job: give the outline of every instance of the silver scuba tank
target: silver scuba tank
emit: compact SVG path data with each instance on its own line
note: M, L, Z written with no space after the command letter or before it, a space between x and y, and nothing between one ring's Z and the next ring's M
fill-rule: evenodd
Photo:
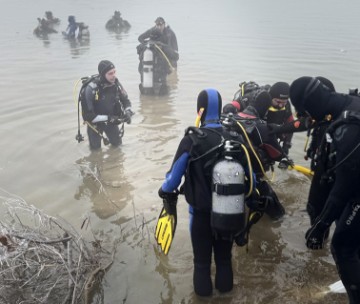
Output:
M224 146L225 150L225 156L216 163L213 168L212 175L213 182L212 185L212 200L211 225L214 230L221 235L230 237L245 228L246 221L245 218L245 174L244 169L240 162L234 159L231 152L233 147L230 141L226 141Z
M146 89L154 88L153 87L153 70L154 58L153 53L148 44L143 54L143 67L142 71L143 75L142 80L142 87Z

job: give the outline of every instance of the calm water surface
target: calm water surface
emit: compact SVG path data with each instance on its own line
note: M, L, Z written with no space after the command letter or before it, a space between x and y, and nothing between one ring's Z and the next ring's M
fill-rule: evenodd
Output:
M274 186L288 211L284 219L273 223L265 217L253 228L249 248L234 248L235 287L231 293L224 295L215 294L212 299L198 299L192 291L192 252L189 235L187 205L183 197L179 198L177 231L169 257L164 257L155 245L153 234L161 203L157 194L165 173L169 168L176 148L185 128L194 123L196 96L205 87L215 87L221 92L224 102L230 101L242 80L255 80L261 84L292 80L304 75L329 77L338 91L345 92L360 85L360 46L358 17L360 2L355 0L341 1L330 0L275 1L209 0L190 1L156 0L91 1L79 0L0 0L2 8L0 43L0 76L2 112L1 119L0 188L19 196L51 215L63 217L79 230L85 217L90 217L92 228L99 237L112 241L119 240L116 262L106 276L103 303L319 303L346 303L346 296L320 294L338 278L328 246L324 251L311 252L304 246L304 234L310 224L304 210L310 179L296 172L276 170ZM77 111L73 96L74 84L80 77L96 73L98 61L108 59L115 63L120 80L128 92L136 114L131 125L127 125L121 149L104 148L98 153L89 153L87 139L79 145L74 138L77 132ZM177 73L169 78L171 90L168 96L160 97L139 96L138 79L137 36L150 27L157 16L163 16L177 34L180 54ZM48 40L40 40L31 33L46 10L50 10L63 21L58 27L59 33L66 28L68 14L89 25L91 36L89 44L71 44L58 34L51 35ZM127 33L113 34L106 31L105 24L116 9L133 25ZM307 165L303 158L305 135L295 135L291 156L298 164ZM82 125L82 134L87 135Z

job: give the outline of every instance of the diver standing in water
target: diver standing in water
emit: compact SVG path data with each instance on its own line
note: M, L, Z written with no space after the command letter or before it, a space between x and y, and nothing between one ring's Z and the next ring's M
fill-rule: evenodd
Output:
M281 125L294 121L294 119L289 101L289 84L285 82L277 82L272 85L269 92L271 96L271 105L268 110L266 117L266 122ZM287 168L288 164L288 157L289 151L292 145L291 140L292 142L293 133L284 133L277 135L280 143L282 143L282 149L286 156L279 164L279 168Z
M321 151L320 147L327 128L332 121L327 119L319 122L316 122L311 119L307 113L297 113L297 119L285 124L269 124L270 133L281 134L286 134L307 131L309 137L311 133L311 142L306 152L305 160L311 159L311 163L310 167L313 172L306 209L309 215L311 225L315 223L315 221L320 214L325 204L332 187L332 181L323 182L322 176L325 172L325 165L327 156ZM335 88L332 82L328 79L318 75L316 78L317 79L332 92L335 92Z
M320 122L327 119L330 114L333 122L327 130L327 134L323 137L322 152L327 157L326 166L322 177L324 182L333 180L333 185L323 210L306 233L306 246L311 249L322 249L329 229L332 223L336 220L336 226L331 243L331 251L343 284L347 292L350 304L360 304L360 262L359 258L360 242L360 190L359 186L360 180L360 101L358 97L332 92L317 79L310 77L300 77L293 82L290 87L290 94L291 102L299 113L308 113L315 121Z
M62 32L63 36L69 39L73 39L77 38L76 35L76 33L79 27L78 24L75 19L75 16L72 16L72 15L68 17L68 22L69 22L67 27L65 31Z
M181 189L189 205L190 221L190 230L194 259L193 285L195 293L200 296L211 296L213 289L211 273L212 252L214 256L216 269L215 280L215 288L220 292L229 292L233 289L232 248L235 235L244 230L245 222L245 216L244 193L246 188L243 168L249 164L240 163L235 155L240 150L242 138L234 132L230 133L224 129L220 122L220 116L222 105L222 100L218 91L214 89L207 89L200 92L197 99L197 111L202 111L200 128L192 127L188 128L177 149L170 171L166 174L166 178L159 190L159 196L163 199L164 207L159 219L156 231L156 239L166 255L168 253L176 225L176 208L178 193L177 189L181 182L182 176L186 177ZM220 162L218 156L224 151L230 166L226 174L217 166ZM163 228L169 230L173 230L162 245L164 233L157 231ZM229 176L234 176L237 180L224 184L225 179ZM164 226L160 227L159 222L169 217L169 222L163 222ZM247 181L252 180L252 174L247 177ZM221 212L224 207L228 208L226 212ZM236 147L237 151L232 151Z
M167 47L164 51L168 56L171 61L171 64L174 68L177 67L177 62L179 58L178 49L178 45L176 35L175 33L168 24L167 26L163 17L158 17L155 21L155 27L153 27L143 33L138 37L138 41L143 44L150 39L154 34L154 32L158 33L158 37L159 36L157 40L164 44Z
M88 125L87 129L91 150L95 150L101 148L101 142L103 131L107 135L108 139L112 146L117 146L121 145L124 131L122 126L121 131L118 125L124 122L130 124L133 113L131 109L131 103L125 90L116 77L116 72L114 64L107 60L101 60L98 66L99 76L90 79L80 91L80 95L83 118Z
M328 154L321 150L323 140L325 139L327 127L332 123L332 117L327 117L329 118L318 123L313 123L311 126L311 142L306 153L306 159L311 159L310 169L314 172L311 182L307 204L306 208L310 219L310 224L313 225L325 206L327 198L333 186L333 180L324 181L322 176L326 173L327 155ZM332 82L326 78L319 76L317 79L332 92L335 92L335 88Z
M139 56L139 63L138 70L140 74L141 80L139 87L141 93L149 95L162 95L168 93L167 79L167 75L173 72L177 66L177 62L179 58L177 40L175 34L169 26L165 26L165 21L162 17L158 17L155 21L156 25L145 32L138 37L140 43L137 47L137 52Z

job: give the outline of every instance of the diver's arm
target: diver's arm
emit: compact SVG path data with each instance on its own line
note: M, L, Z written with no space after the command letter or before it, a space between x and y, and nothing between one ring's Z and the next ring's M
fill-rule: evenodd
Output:
M163 183L161 189L165 192L172 192L177 189L181 182L182 177L185 173L190 156L190 150L192 143L191 139L187 136L185 136L180 143L170 170L166 175L165 181Z
M120 93L120 101L123 107L124 111L131 110L131 102L128 97L128 95L126 91L122 85L117 78L116 83L119 89Z
M271 134L281 134L288 133L303 132L313 127L312 122L309 118L304 117L282 125L273 124L269 123L268 126L269 129Z
M152 31L152 28L148 30L139 36L138 39L139 42L142 43L146 42L146 40L150 38L150 35Z

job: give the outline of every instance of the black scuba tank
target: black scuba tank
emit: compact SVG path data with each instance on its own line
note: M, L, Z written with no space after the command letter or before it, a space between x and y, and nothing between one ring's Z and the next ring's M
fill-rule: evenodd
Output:
M230 141L226 141L224 147L225 151L223 157L215 163L212 172L212 200L211 221L211 225L217 235L231 239L236 234L244 229L246 224L245 199L244 195L245 187L245 174L244 169L240 162L234 158L234 151Z

